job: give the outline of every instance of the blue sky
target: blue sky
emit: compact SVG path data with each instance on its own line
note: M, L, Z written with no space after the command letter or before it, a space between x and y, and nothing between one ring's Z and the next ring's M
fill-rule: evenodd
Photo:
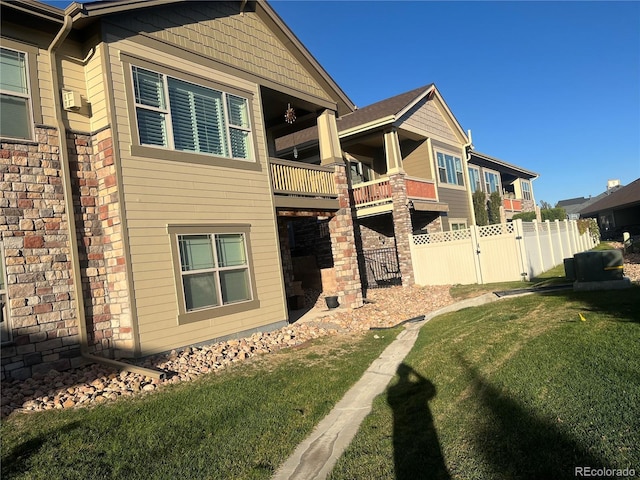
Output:
M352 100L360 107L432 82L436 84L463 128L472 130L474 144L477 150L536 172L541 176L533 183L536 200L554 204L559 200L603 193L608 179L619 179L625 185L640 177L640 2L565 2L447 1L329 1L273 0L271 5ZM64 7L68 2L47 2Z
M603 193L608 179L619 179L626 185L640 176L640 2L504 2L322 1L272 1L272 6L317 59L359 107L432 82L436 84L463 128L472 130L474 144L477 150L537 172L541 176L533 183L536 200L554 204L559 200Z

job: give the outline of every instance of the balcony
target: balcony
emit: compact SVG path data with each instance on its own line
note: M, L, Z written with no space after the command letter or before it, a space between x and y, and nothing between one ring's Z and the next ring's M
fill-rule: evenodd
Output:
M354 202L357 212L358 217L368 216L382 213L392 211L393 207L392 202L392 189L388 177L383 177L379 179L354 185L352 189ZM441 212L448 211L448 206L437 201L435 182L434 180L421 179L410 177L405 177L405 185L408 199L410 200L415 210L428 211L436 211Z
M333 167L327 167L273 158L269 158L269 164L272 189L274 196L275 206L283 208L304 209L337 210L339 206L333 175L334 171Z
M509 198L504 198L503 201L503 205L506 212L523 212L522 201L521 199Z

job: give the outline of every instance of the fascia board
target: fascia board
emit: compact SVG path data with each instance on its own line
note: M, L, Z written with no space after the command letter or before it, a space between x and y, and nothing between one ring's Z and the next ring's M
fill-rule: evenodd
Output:
M391 115L379 119L341 131L340 130L338 134L340 138L344 138L353 135L375 129L386 125L393 124L396 118L395 115Z

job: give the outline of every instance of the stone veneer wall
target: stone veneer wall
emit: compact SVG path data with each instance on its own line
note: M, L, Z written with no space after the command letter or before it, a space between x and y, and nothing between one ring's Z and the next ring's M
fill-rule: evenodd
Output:
M75 307L68 227L60 165L58 132L54 127L36 127L36 142L2 142L0 152L0 234L6 266L9 319L12 335L12 342L2 346L2 378L24 378L53 369L62 370L80 365L84 361L80 356L80 339ZM92 135L73 132L67 136L81 271L90 350L106 356L133 354L133 334L121 226L120 213L110 129Z
M350 197L345 164L335 164L334 180L339 201L339 209L334 217L329 222L329 228L334 261L335 274L338 292L325 292L328 293L336 293L339 297L339 301L342 306L349 308L357 308L363 305L362 285L360 278L352 209L352 203Z
M382 248L391 248L395 247L395 239L393 227L392 214L385 214L357 220L356 226L359 230L362 241L362 246L363 250L377 249Z
M278 217L277 219L279 243L280 247L282 267L285 287L286 296L290 297L294 295L293 284L293 266L289 242L288 222L286 218Z
M317 266L321 269L333 267L333 261L332 250L329 232L328 220L320 220L316 217L304 217L294 219L292 222L295 244L290 254L294 257L312 255L316 257Z
M36 142L2 142L0 150L0 238L3 244L7 278L8 306L13 343L1 346L2 378L24 379L36 373L43 373L52 368L60 370L79 365L79 338L74 306L67 222L60 166L58 131L52 128L40 127L36 129Z
M111 130L107 128L92 135L77 133L68 133L69 158L74 192L74 203L83 291L85 299L85 311L90 349L95 353L110 356L133 356L133 334L123 241L117 178L114 162Z
M405 176L402 172L388 176L392 192L393 212L393 221L399 265L402 277L402 285L406 287L415 284L410 247L410 241L409 236L412 232L412 225L411 216L408 205L408 199L406 191Z

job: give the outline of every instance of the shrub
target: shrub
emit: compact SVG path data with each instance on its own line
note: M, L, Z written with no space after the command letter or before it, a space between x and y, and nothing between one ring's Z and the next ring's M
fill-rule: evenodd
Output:
M543 222L547 220L551 221L560 220L565 220L567 218L565 209L560 207L554 208L547 208L541 210L541 217Z
M488 218L489 224L497 224L501 222L500 213L500 208L502 205L502 199L499 192L494 192L489 196L488 209Z
M513 220L520 219L524 222L531 222L536 219L536 212L522 212L513 215Z
M600 244L600 232L596 218L583 218L577 220L577 224L578 230L581 235L588 231L596 244Z
M476 219L476 225L480 226L484 226L488 224L488 219L486 197L485 193L479 190L473 193L472 198L473 206Z

